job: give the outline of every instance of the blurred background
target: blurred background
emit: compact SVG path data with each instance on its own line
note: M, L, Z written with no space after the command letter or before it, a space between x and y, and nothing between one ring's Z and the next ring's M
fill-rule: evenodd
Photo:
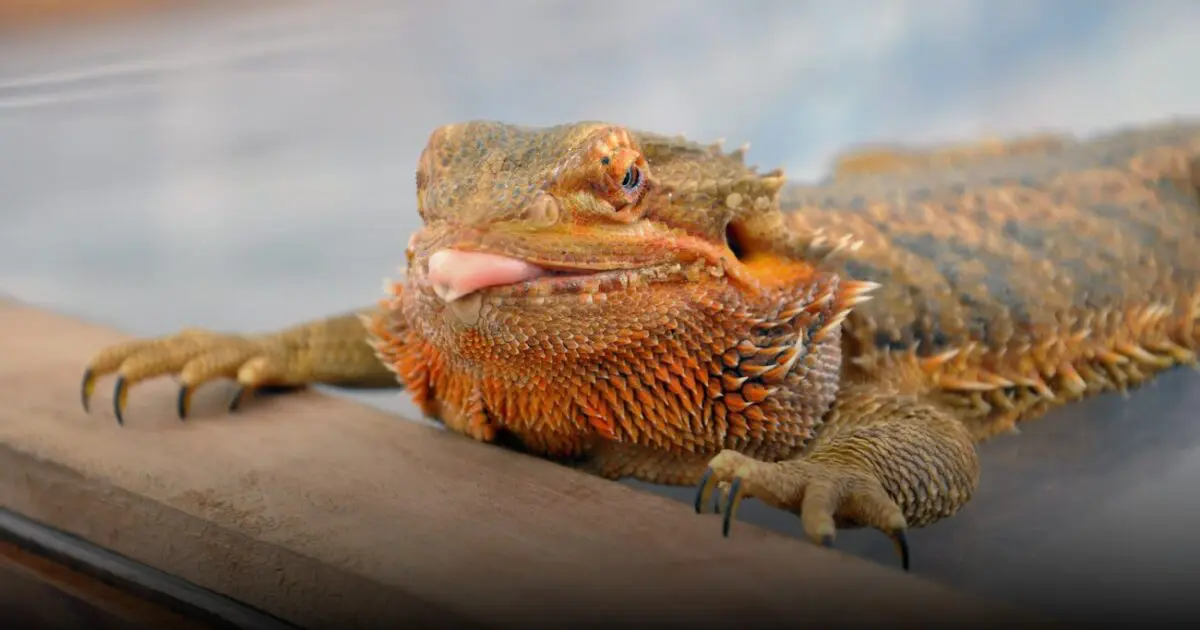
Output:
M1083 134L1176 116L1200 116L1200 3L1190 0L987 0L678 2L507 0L503 2L36 0L0 0L0 294L142 335L167 334L187 325L243 331L270 329L370 303L402 260L407 237L418 226L413 189L414 162L433 127L462 119L485 118L537 125L593 118L751 148L749 160L799 179L820 179L836 152L864 142L928 143L1048 130ZM913 533L914 572L976 593L1055 610L1076 609L1079 597L1101 614L1124 615L1162 602L1122 597L1133 581L1167 599L1200 576L1192 559L1200 554L1200 431L1194 411L1200 403L1200 376L1182 369L1126 400L1109 395L1029 425L1020 438L1001 438L984 446L985 478L977 500L957 518ZM870 531L843 534L838 547L882 563L896 564L886 539ZM742 518L798 536L797 519L750 503ZM402 395L337 392L415 419L418 414ZM689 501L690 489L649 489Z

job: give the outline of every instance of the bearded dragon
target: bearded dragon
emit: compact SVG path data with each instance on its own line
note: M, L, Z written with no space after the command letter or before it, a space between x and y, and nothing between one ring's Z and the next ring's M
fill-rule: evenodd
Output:
M892 537L908 569L907 531L953 515L970 500L980 477L976 444L1063 404L1105 391L1125 391L1178 364L1196 364L1200 324L1200 122L1172 121L1085 138L1053 135L920 150L880 147L849 152L822 184L787 183L783 171L758 172L739 151L592 121L537 129L486 121L449 125L435 130L419 158L414 184L422 226L408 241L405 278L385 283L386 295L373 307L264 334L227 334L198 329L101 348L87 366L81 388L85 410L98 377L115 373L114 412L121 423L130 386L155 376L178 375L181 420L196 387L221 377L240 384L231 411L261 387L315 384L403 385L426 415L460 434L562 462L604 477L698 486L696 511L715 502L727 537L739 502L749 496L799 515L806 536L828 547L841 527L871 527Z

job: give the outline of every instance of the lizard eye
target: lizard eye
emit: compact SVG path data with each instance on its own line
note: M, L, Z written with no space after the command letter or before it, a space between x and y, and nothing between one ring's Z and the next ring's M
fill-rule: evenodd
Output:
M636 193L641 183L641 172L636 164L631 164L626 171L621 184L627 193Z
M642 199L648 182L645 171L645 159L639 152L629 149L623 149L610 156L603 157L600 161L606 175L606 195L615 208L620 211L637 205Z

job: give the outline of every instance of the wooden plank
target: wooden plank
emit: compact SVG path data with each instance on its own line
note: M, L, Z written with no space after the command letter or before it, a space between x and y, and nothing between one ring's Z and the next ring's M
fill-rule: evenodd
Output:
M414 423L348 401L311 392L259 400L235 417L222 413L229 387L211 385L196 396L197 416L183 424L173 417L175 386L166 378L133 389L125 428L117 427L102 383L89 416L80 409L77 389L81 367L93 351L126 335L20 304L0 302L0 504L137 560L305 627L372 628L386 622L526 628L540 623L682 625L694 628L801 622L826 627L1030 623L1026 616L881 567L744 524L728 540L720 537L717 516L695 516L686 505Z

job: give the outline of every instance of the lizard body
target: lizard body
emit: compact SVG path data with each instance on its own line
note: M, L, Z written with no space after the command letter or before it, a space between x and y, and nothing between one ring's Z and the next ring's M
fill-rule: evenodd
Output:
M84 407L99 375L117 372L115 404L119 421L130 384L164 374L179 373L181 418L196 386L218 377L236 378L247 393L266 385L325 383L402 384L427 415L472 438L509 445L611 478L626 476L667 484L699 484L698 511L719 487L727 532L739 500L748 495L799 514L807 535L829 545L838 526L870 526L888 533L908 557L904 531L951 515L970 499L980 475L974 444L1058 405L1106 390L1127 390L1171 365L1195 363L1200 323L1200 123L1165 123L1084 140L1049 136L920 151L879 149L842 156L832 180L816 185L787 184L781 171L762 173L744 163L744 153L595 122L536 129L474 121L436 129L419 160L415 185L424 227L409 241L407 278L387 285L388 296L373 308L264 335L231 335L198 330L101 349L84 373Z
M1042 414L1049 406L1107 390L1123 390L1176 363L1193 363L1200 306L1200 156L1200 126L1178 123L1112 133L1083 142L1063 138L1039 152L1005 154L978 156L972 164L914 172L903 169L849 177L819 186L794 186L783 193L792 229L833 241L850 236L863 243L852 256L840 258L831 268L842 276L880 283L874 300L856 309L847 325L856 377L875 381L919 367L926 386L958 398L954 403L980 439L1012 428L1015 422Z

